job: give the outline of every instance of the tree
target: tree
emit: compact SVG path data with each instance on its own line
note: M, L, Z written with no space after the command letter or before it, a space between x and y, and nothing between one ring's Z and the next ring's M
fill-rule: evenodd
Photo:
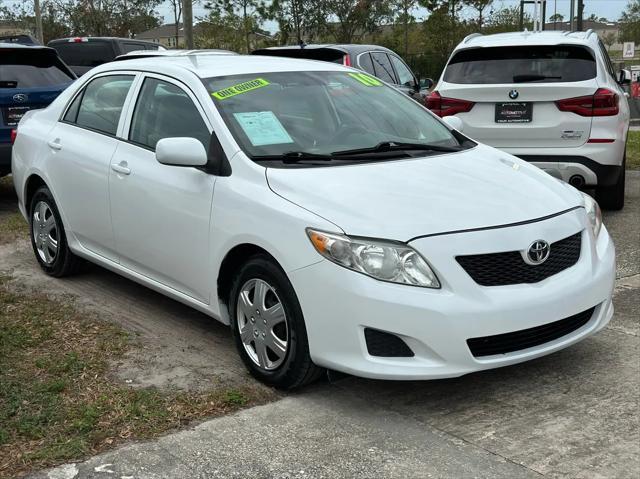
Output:
M50 0L41 0L40 5L42 20L42 24L43 40L45 43L54 38L64 37L69 35L69 29L65 22L64 16L56 9ZM37 31L36 24L36 20L33 1L25 2L20 5L13 5L10 7L4 5L0 7L0 17L16 24L20 29L33 32Z
M620 19L621 26L620 31L620 41L625 42L635 42L636 44L640 43L640 0L629 0L629 1Z
M611 47L615 44L617 40L617 36L615 32L607 32L607 33L603 35L601 39L604 44L607 48L608 52L609 51Z
M492 5L493 0L466 0L467 5L475 10L478 14L478 21L477 19L478 30L481 30L483 26L483 15L484 11Z
M498 10L493 13L487 22L485 30L488 33L497 33L515 31L519 30L520 20L520 11L519 7L510 7ZM526 11L524 14L523 23L524 27L531 30L533 26L533 19Z
M391 17L391 10L387 0L321 0L322 7L324 11L332 13L331 18L333 21L327 22L326 27L327 32L336 42L343 43L352 43L368 33L374 32L385 21Z
M549 18L549 21L553 23L560 23L564 21L564 16L561 14L557 13L553 15L552 14Z
M251 33L259 26L260 14L264 5L260 5L259 0L210 0L205 4L205 8L217 11L221 19L225 15L231 16L238 15L242 20L241 30L245 40L244 49L247 53L251 53Z
M274 0L269 4L264 4L259 9L263 18L276 21L279 27L279 39L281 44L289 44L291 37L295 38L295 42L299 44L304 41L309 41L315 36L320 35L325 29L327 15L324 13L323 6L320 0Z
M412 13L414 9L418 6L418 0L392 0L390 4L395 21L393 22L402 26L403 40L403 52L405 57L408 55L409 33L410 26L415 22L415 18Z
M183 4L182 0L169 0L170 7L172 8L175 27L175 44L177 49L179 46L179 36L180 24L182 16L182 10Z

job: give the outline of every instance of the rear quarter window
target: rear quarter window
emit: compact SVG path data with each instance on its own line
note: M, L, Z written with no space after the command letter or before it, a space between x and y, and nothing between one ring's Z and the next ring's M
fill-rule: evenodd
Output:
M577 82L596 78L596 63L592 52L587 48L579 46L560 45L554 46L540 46L532 45L519 47L494 47L476 48L459 51L453 56L445 70L444 81L451 83L466 84L542 83Z

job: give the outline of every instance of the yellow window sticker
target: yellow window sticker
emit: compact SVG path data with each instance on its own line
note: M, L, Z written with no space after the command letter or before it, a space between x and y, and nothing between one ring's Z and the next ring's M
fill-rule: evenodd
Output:
M268 81L261 78L256 78L256 79L245 82L228 87L210 94L218 100L222 100L266 86L270 84Z
M382 86L382 82L373 77L363 73L349 73L349 75L363 84L367 86Z

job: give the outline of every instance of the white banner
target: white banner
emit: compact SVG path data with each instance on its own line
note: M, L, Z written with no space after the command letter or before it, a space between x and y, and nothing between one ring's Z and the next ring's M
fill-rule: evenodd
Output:
M634 58L635 56L635 46L634 42L625 42L623 46L623 58Z

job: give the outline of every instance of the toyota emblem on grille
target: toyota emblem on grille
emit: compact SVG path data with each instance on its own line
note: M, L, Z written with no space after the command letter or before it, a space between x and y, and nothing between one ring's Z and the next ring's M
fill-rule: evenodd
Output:
M26 102L28 99L28 95L21 93L19 93L12 96L13 100L20 103Z
M519 96L519 92L516 90L514 89L510 91L508 95L510 96L508 97L514 100L518 98Z
M527 251L525 256L525 260L528 264L533 265L539 265L543 263L548 259L550 252L550 246L548 242L544 240L535 240L529 247Z

